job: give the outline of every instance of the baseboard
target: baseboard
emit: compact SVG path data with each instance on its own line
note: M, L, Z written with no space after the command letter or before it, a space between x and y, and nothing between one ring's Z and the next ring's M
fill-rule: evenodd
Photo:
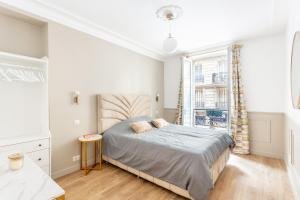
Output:
M51 173L51 177L54 179L57 179L58 178L69 174L80 170L80 164L79 162L75 164L66 168L55 171ZM87 161L88 165L90 165L94 164L94 160L92 159L91 159Z
M259 151L251 149L251 154L262 156L273 158L279 159L283 160L283 155L278 154L270 152Z
M293 166L290 165L286 160L285 158L285 162L287 169L290 182L294 194L295 200L300 200L300 179L298 175Z

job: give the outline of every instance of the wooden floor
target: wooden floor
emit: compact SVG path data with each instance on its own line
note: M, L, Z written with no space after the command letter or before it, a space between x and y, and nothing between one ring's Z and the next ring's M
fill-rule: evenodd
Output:
M217 182L214 189L210 193L207 200L293 200L293 197L286 170L283 162L279 160L252 155L248 156L240 156L232 155L226 167ZM83 172L79 171L69 175L57 179L58 184L64 188L66 192L66 200L96 200L100 199L111 200L183 200L185 199L169 191L133 175L109 164L104 164L103 171L92 171L88 176L84 176Z

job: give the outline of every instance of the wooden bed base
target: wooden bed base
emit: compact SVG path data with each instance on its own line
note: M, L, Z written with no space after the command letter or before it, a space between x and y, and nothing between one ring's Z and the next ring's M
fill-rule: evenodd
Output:
M153 183L158 185L175 193L189 199L192 199L187 190L186 190L174 185L167 182L154 177L142 172L125 165L120 162L119 162L104 155L103 156L103 160L104 160L127 171ZM215 184L219 176L222 172L225 167L230 155L230 151L228 147L215 162L211 168L210 170L211 172L211 177L212 179L214 184Z

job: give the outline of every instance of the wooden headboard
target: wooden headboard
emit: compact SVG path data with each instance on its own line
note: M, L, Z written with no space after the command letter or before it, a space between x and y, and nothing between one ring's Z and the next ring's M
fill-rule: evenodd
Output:
M102 133L109 128L114 125L120 122L129 118L134 117L149 115L151 114L151 105L150 96L144 95L120 95L106 94L97 95L97 109L98 133Z

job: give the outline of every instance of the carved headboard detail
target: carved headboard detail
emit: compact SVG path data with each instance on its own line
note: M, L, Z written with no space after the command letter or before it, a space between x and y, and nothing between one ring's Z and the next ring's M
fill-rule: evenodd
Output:
M134 117L149 115L151 114L151 106L150 97L146 95L120 95L106 94L97 95L97 111L98 117L97 115L98 127L98 133L102 133L109 128L114 125L120 122L129 118Z

